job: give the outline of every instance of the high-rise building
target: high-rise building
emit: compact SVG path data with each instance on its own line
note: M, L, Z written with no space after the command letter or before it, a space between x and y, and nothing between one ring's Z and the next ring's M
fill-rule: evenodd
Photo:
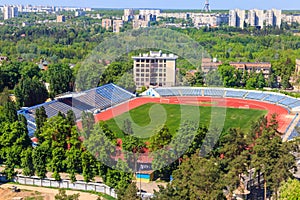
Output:
M142 54L132 57L134 60L134 65L133 69L134 73L134 80L137 88L141 88L143 86L164 86L166 87L175 86L176 82L176 62L177 56L173 54L162 54L162 51L156 52L150 51L150 53Z
M248 15L248 23L250 26L261 27L261 28L264 27L264 21L265 19L264 10L252 9L253 10L249 10Z
M234 10L230 10L229 15L229 26L238 27L243 29L244 27L245 20L246 16L245 10L236 9Z
M124 13L123 18L124 21L129 21L133 20L134 16L134 10L132 9L124 9Z
M5 20L19 16L18 15L18 8L13 6L9 6L5 5L3 8L4 20Z
M120 32L120 30L123 26L124 25L124 21L122 20L114 20L113 23L113 32L118 33Z
M275 26L279 27L281 26L282 18L282 11L280 10L273 9L271 10L267 10L265 17L266 19L266 26Z

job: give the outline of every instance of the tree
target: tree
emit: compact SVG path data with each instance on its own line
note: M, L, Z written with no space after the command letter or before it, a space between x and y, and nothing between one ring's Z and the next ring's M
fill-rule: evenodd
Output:
M116 169L113 169L109 168L107 174L106 173L105 183L109 186L114 188L118 191L121 190L121 191L125 189L130 185L132 181L133 175L126 162L123 161L119 159L116 166Z
M76 124L76 117L74 112L72 111L74 110L68 110L66 118L68 122L71 126L75 126Z
M41 107L36 109L35 115L36 127L35 135L40 139L39 136L41 132L41 129L44 125L47 120L48 116L47 116L45 108L43 106Z
M27 78L25 78L21 80L19 84L15 87L15 95L20 106L27 106L25 107L31 106L45 102L48 97L48 93L46 88L44 84L36 77L31 78L33 79Z
M129 119L125 119L123 125L123 131L124 135L132 135L133 134L132 125L131 121Z
M9 101L9 102L4 103L3 109L2 113L4 114L4 120L8 122L12 123L18 120L16 107L14 103Z
M219 165L217 160L213 158L208 159L199 157L198 154L195 154L189 159L184 160L177 170L173 171L173 179L171 183L165 189L161 188L160 192L155 192L155 199L173 199L177 200L184 199L225 199L224 195L222 190L224 187L222 179L223 176Z
M165 124L162 128L160 128L158 132L149 139L149 143L150 143L149 147L151 150L152 151L158 150L159 149L170 143L172 139L172 136L168 128L167 128Z
M73 74L71 69L70 68L67 64L51 64L53 65L49 65L49 67L46 73L45 74L45 78L50 85L50 88L51 96L56 96L54 95L60 94L71 91L73 90L74 80Z
M85 138L89 138L91 131L94 125L95 121L93 114L94 113L87 112L83 112L82 115L82 130L83 128Z
M88 182L94 178L96 174L96 162L94 157L90 153L86 151L87 152L83 152L81 156L82 162L82 167L83 173L82 173L85 182Z
M214 70L210 71L209 71L205 78L205 84L208 86L223 86L221 77L218 71L212 71Z
M36 147L33 151L32 156L34 168L36 171L36 175L41 178L45 178L46 176L47 169L46 168L47 161L48 155L49 147L41 145L41 146Z
M276 130L265 128L262 133L262 134L255 142L255 146L253 147L252 160L251 165L255 168L257 172L263 173L264 181L264 189L265 193L264 195L266 199L267 190L273 190L276 197L277 196L278 188L280 187L280 183L287 180L292 177L292 171L295 170L295 160L294 156L290 152L294 151L294 145L287 142L283 143L281 137L278 136Z
M138 193L138 189L136 185L136 183L132 182L126 189L122 191L123 190L118 190L118 199L123 200L140 200L141 198L137 195Z
M33 176L35 171L33 163L32 152L33 152L30 146L29 148L28 148L22 152L21 157L21 165L23 169L23 175L28 176Z
M219 72L222 78L224 88L225 87L230 87L239 86L241 79L241 77L239 71L234 68L233 66L227 65L223 64L225 65L221 65L218 69L218 73Z
M299 180L295 179L287 179L289 180L285 182L281 185L280 190L280 195L279 199L282 200L292 199L295 200L299 200L300 198L299 193L300 195L300 184Z

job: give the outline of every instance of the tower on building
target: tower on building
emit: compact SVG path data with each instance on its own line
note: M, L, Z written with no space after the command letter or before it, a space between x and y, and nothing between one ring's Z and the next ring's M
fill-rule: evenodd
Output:
M210 12L210 7L209 0L205 0L205 4L203 10L204 11L206 12Z

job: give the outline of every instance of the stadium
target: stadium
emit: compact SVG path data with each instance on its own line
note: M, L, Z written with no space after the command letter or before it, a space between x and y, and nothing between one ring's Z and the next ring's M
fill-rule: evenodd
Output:
M31 107L20 110L17 113L23 115L27 118L28 129L30 137L34 137L34 132L36 128L35 119L35 110L43 106L45 109L48 117L50 118L56 115L60 112L66 114L69 110L73 110L79 125L82 111L94 113L96 122L101 120L106 121L121 115L124 113L147 104L168 104L172 105L176 104L195 105L202 107L211 107L209 106L232 108L243 110L248 109L260 110L265 111L267 118L276 112L280 132L284 141L291 140L298 136L296 129L300 124L300 117L298 113L300 110L300 100L283 94L271 92L223 88L191 87L163 87L151 88L144 92L139 97L116 85L111 83L85 91L71 93L57 97L55 100ZM246 115L245 117L251 117Z

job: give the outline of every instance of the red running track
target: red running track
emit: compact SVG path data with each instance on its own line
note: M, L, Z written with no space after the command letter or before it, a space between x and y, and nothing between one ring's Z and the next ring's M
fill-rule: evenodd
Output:
M277 105L258 101L254 100L250 100L230 98L225 98L203 97L169 97L159 98L143 97L139 97L141 98L136 98L129 101L103 111L95 116L96 123L101 120L105 121L120 115L123 113L147 103L155 103L178 104L194 105L205 106L214 106L223 107L240 108L244 108L264 110L268 111L267 117L269 118L274 113L278 114L277 118L279 126L279 131L284 133L286 129L291 122L294 115L290 115L287 109Z

